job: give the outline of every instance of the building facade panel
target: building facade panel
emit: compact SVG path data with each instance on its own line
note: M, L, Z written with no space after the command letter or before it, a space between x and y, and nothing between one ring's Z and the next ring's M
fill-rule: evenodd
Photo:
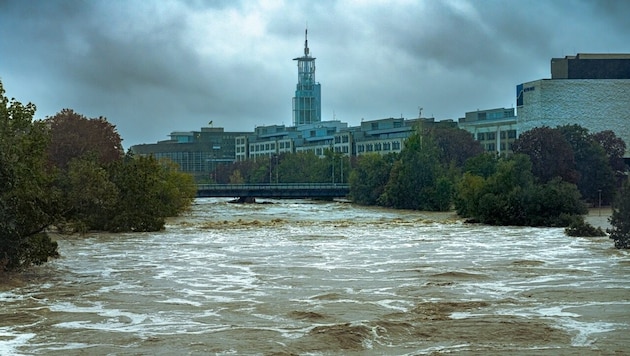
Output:
M560 80L544 79L522 84L522 101L518 107L518 125L521 133L536 127L547 126L552 127L577 124L586 128L592 133L608 130L612 131L630 146L630 79L564 79ZM627 148L626 157L630 156L630 152Z

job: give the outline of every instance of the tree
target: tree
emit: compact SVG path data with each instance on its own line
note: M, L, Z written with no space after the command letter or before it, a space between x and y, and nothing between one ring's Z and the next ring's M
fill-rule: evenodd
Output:
M4 89L0 81L0 271L24 268L32 264L40 264L57 255L57 244L50 239L44 230L55 221L57 214L57 203L51 177L47 174L45 164L45 150L49 139L47 127L41 122L32 122L36 107L31 103L24 105L14 99L9 100L5 95Z
M566 226L586 212L586 208L580 199L580 194L575 185L564 181L559 176L544 184L537 183L531 171L531 163L528 156L523 154L516 154L506 159L500 159L496 168L496 172L486 178L469 172L465 173L457 188L456 209L461 216L468 217L486 224L497 225L559 226Z
M64 217L73 231L84 232L91 230L106 230L112 211L116 210L119 199L119 191L115 184L110 181L108 171L99 165L94 157L84 157L71 160L68 165L67 172L60 173L63 187L64 199Z
M389 178L390 171L393 163L393 155L384 156L374 153L359 156L356 165L350 174L349 182L350 186L350 195L353 201L359 204L368 205L374 205L378 203L378 200L383 193L386 184Z
M124 153L122 146L122 140L115 127L103 117L89 119L69 109L64 109L52 117L45 119L51 130L51 140L48 150L48 160L52 165L65 170L70 161L75 158L80 158L89 154L94 155L98 163L102 165L121 159Z
M513 143L513 152L529 155L532 165L532 171L535 177L537 177L541 183L546 183L556 177L560 177L567 182L578 183L580 177L575 167L575 159L572 147L563 135L558 130L547 127L538 127L525 132Z
M603 203L607 203L611 202L615 191L615 177L606 154L603 148L588 131L587 129L578 125L565 125L557 128L571 146L574 153L577 171L580 173L580 178L577 184L579 190L583 198L594 204L598 203L600 196Z
M626 179L618 196L613 205L613 211L609 221L612 227L606 230L610 237L614 242L615 247L619 249L626 249L630 248L630 180Z
M612 169L617 172L625 172L627 168L623 160L626 148L626 143L621 138L617 137L613 131L609 130L606 130L593 134L594 140L599 143L604 150L609 159L609 163Z
M437 200L433 197L436 191L439 178L445 175L438 159L438 148L431 135L419 130L407 139L405 147L400 154L400 159L394 163L387 183L384 192L379 200L380 204L396 208L420 210L439 210L451 205L443 200L444 196ZM442 181L439 189L444 191L445 186Z
M106 229L113 232L134 231L155 231L163 229L166 217L174 216L188 208L195 196L196 187L192 176L178 171L175 164L158 161L152 157L134 156L129 152L124 159L113 163L110 169L110 179L116 186L119 193L119 199L115 207L110 213Z
M467 131L456 127L437 127L430 130L433 137L438 148L439 156L439 161L445 166L452 164L457 167L463 167L467 160L484 152L483 148L479 142L475 140L471 134Z

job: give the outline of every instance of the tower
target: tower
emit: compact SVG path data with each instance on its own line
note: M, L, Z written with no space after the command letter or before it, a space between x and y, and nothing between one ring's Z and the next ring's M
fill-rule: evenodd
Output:
M297 61L298 65L298 82L296 86L295 96L293 98L293 122L294 126L316 123L321 121L321 89L320 84L315 81L315 58L310 56L306 28L305 33L304 55L293 59Z

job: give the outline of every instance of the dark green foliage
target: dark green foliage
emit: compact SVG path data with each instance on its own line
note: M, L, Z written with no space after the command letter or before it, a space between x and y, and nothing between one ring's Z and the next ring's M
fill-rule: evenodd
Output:
M52 186L51 176L46 171L45 150L49 139L47 127L43 123L32 121L36 107L32 104L23 105L15 100L6 98L3 86L0 81L0 270L13 270L27 267L31 264L39 264L57 255L57 246L44 232L45 228L55 220L57 208L56 194Z
M604 236L607 234L599 227L595 227L588 223L580 216L572 221L569 226L565 228L565 232L568 236L581 237L593 237Z
M607 230L609 236L614 242L615 247L621 249L626 249L630 248L630 180L626 179L622 188L613 205L613 211L609 220L612 227Z
M109 173L105 168L100 166L96 160L91 158L72 159L68 165L68 170L60 175L60 184L63 184L64 201L65 205L64 216L72 231L85 232L89 230L105 230L111 216L111 212L116 210L119 199L119 192L117 187L109 178Z
M624 173L627 168L623 160L626 148L626 143L621 138L617 137L613 131L609 130L604 131L593 134L593 138L604 150L609 160L610 167L616 172Z
M582 197L593 204L599 204L600 193L603 204L607 204L611 202L613 198L615 190L615 175L609 163L609 159L604 149L595 138L593 135L589 134L588 130L578 125L565 125L557 128L563 135L572 148L575 156L576 168L580 175L577 185Z
M379 199L380 205L403 209L426 210L438 210L448 205L450 208L450 197L446 203L443 195L441 200L436 200L434 195L437 189L438 179L443 176L445 171L438 160L438 148L432 136L426 132L420 131L408 138L405 147L400 154L400 159L393 164L387 184L383 193ZM444 186L442 182L442 189L444 192Z
M166 217L175 216L187 208L195 197L196 189L192 176L179 172L174 164L155 160L151 157L133 157L130 153L123 158L121 140L113 125L109 124L105 118L90 119L66 109L53 117L46 120L51 129L52 140L47 148L49 155L49 163L57 172L56 187L61 193L61 213L64 221L57 223L66 230L84 232L91 230L102 230L115 232L130 231L154 231L163 229Z
M474 175L479 176L484 178L488 178L496 172L499 160L497 155L492 153L482 153L467 160L464 167L464 171Z
M386 157L375 153L360 156L355 166L350 175L349 181L350 185L350 195L353 201L359 204L368 205L373 205L377 204L379 198L384 191L385 186L389 178L389 174L392 166L393 154Z
M535 184L535 180L531 170L531 163L528 156L519 154L507 159L499 159L495 173L486 178L467 172L458 185L457 190L456 209L461 216L468 217L486 224L497 225L559 226L567 226L571 221L572 217L586 213L586 208L580 200L580 195L575 186L556 178L545 184Z
M174 216L188 208L196 193L196 188L192 177L177 171L174 165L161 163L152 157L134 157L130 153L123 160L115 163L111 168L111 182L116 186L118 193L118 199L103 229L114 232L133 231L154 231L163 229L166 217Z
M534 128L521 134L519 138L514 142L513 149L514 153L525 154L529 156L532 163L532 171L534 175L541 183L545 183L556 177L561 177L564 181L575 183L579 181L580 176L575 167L575 159L572 147L559 130L546 127Z

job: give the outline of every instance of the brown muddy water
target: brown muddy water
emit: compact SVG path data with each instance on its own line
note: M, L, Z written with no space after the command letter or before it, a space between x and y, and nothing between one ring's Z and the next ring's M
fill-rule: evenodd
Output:
M85 236L57 236L62 258L18 276L5 277L0 286L0 355L254 355L417 355L449 353L472 355L500 354L523 355L627 354L630 349L630 253L616 250L608 238L574 238L565 236L562 229L466 225L451 215L367 208L338 202L276 201L272 204L234 205L218 199L199 199L190 214L170 221L164 232L135 234L89 234ZM595 213L591 220L605 224L605 218Z

